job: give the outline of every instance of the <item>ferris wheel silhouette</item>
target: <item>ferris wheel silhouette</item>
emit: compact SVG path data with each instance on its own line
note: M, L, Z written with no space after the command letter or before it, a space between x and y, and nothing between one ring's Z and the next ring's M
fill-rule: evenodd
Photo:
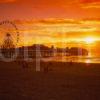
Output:
M1 40L0 38L1 45L5 40L6 39L9 37L9 40L10 38L12 42L13 40L14 45L17 46L19 42L19 32L17 26L11 21L8 20L0 22L0 34Z
M7 21L4 21L0 22L0 35L1 39L0 37L0 43L1 47L0 48L2 49L2 53L5 55L6 53L6 57L11 57L14 53L14 49L18 46L19 42L19 33L18 29L15 24L11 21L5 20Z

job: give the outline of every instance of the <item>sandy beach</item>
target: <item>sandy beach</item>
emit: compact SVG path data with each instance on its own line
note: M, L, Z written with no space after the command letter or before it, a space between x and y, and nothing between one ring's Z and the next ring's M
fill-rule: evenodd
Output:
M45 62L41 62L41 71L39 72L35 72L35 62L31 63L28 63L28 68L24 68L20 65L22 64L17 64L16 62L8 63L0 62L0 100L100 100L100 65L98 64L92 64L74 63L70 63L52 62L47 63ZM44 71L44 67L46 67L46 66L50 67L48 71Z

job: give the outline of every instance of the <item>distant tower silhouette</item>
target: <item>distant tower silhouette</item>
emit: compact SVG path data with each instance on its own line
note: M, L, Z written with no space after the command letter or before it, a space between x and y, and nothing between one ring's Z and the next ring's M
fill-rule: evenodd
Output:
M51 52L52 50L51 55L52 56L56 55L55 54L55 48L53 44L51 47Z
M1 48L3 56L7 58L11 58L13 55L15 50L15 46L11 37L11 34L9 33L7 33L2 45Z

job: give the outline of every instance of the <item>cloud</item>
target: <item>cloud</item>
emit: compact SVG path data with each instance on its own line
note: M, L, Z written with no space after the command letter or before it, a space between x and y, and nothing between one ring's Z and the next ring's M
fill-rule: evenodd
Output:
M87 4L92 3L96 3L100 2L100 0L80 0L81 3Z
M80 4L82 8L87 9L96 8L96 9L100 8L100 0L81 0L81 3Z
M48 18L46 19L34 20L35 19L26 21L25 20L23 21L19 20L15 20L13 21L17 24L32 24L36 23L41 24L39 23L44 24L49 24L47 25L54 24L80 24L82 23L78 20L71 19L67 19L59 18L61 19L57 18L58 19L52 18Z
M83 5L82 4L82 8L89 9L94 8L99 9L100 7L100 3L89 3L91 4Z
M11 3L17 1L15 0L0 0L0 3Z
M75 37L79 37L80 35L85 36L87 35L85 34L90 34L90 35L95 33L96 35L96 33L99 34L100 32L97 31L99 31L100 21L100 20L75 20L71 21L70 19L68 20L67 18L66 20L64 19L60 20L62 19L58 20L60 19L56 20L58 19L53 20L55 19L49 20L51 19L45 19L45 20L41 22L40 20L26 21L20 21L20 23L17 21L15 21L16 25L17 23L18 25L19 26L21 30L19 30L21 34L22 33L28 33L30 37L34 37L35 35L35 34L41 37L45 37L58 38L64 36L68 36L70 38L74 36ZM56 21L56 25L55 23Z

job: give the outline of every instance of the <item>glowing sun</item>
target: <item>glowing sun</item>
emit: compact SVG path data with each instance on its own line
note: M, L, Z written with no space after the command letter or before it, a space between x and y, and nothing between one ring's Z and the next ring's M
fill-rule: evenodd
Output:
M95 42L95 38L91 37L88 37L83 40L88 44L94 43Z

